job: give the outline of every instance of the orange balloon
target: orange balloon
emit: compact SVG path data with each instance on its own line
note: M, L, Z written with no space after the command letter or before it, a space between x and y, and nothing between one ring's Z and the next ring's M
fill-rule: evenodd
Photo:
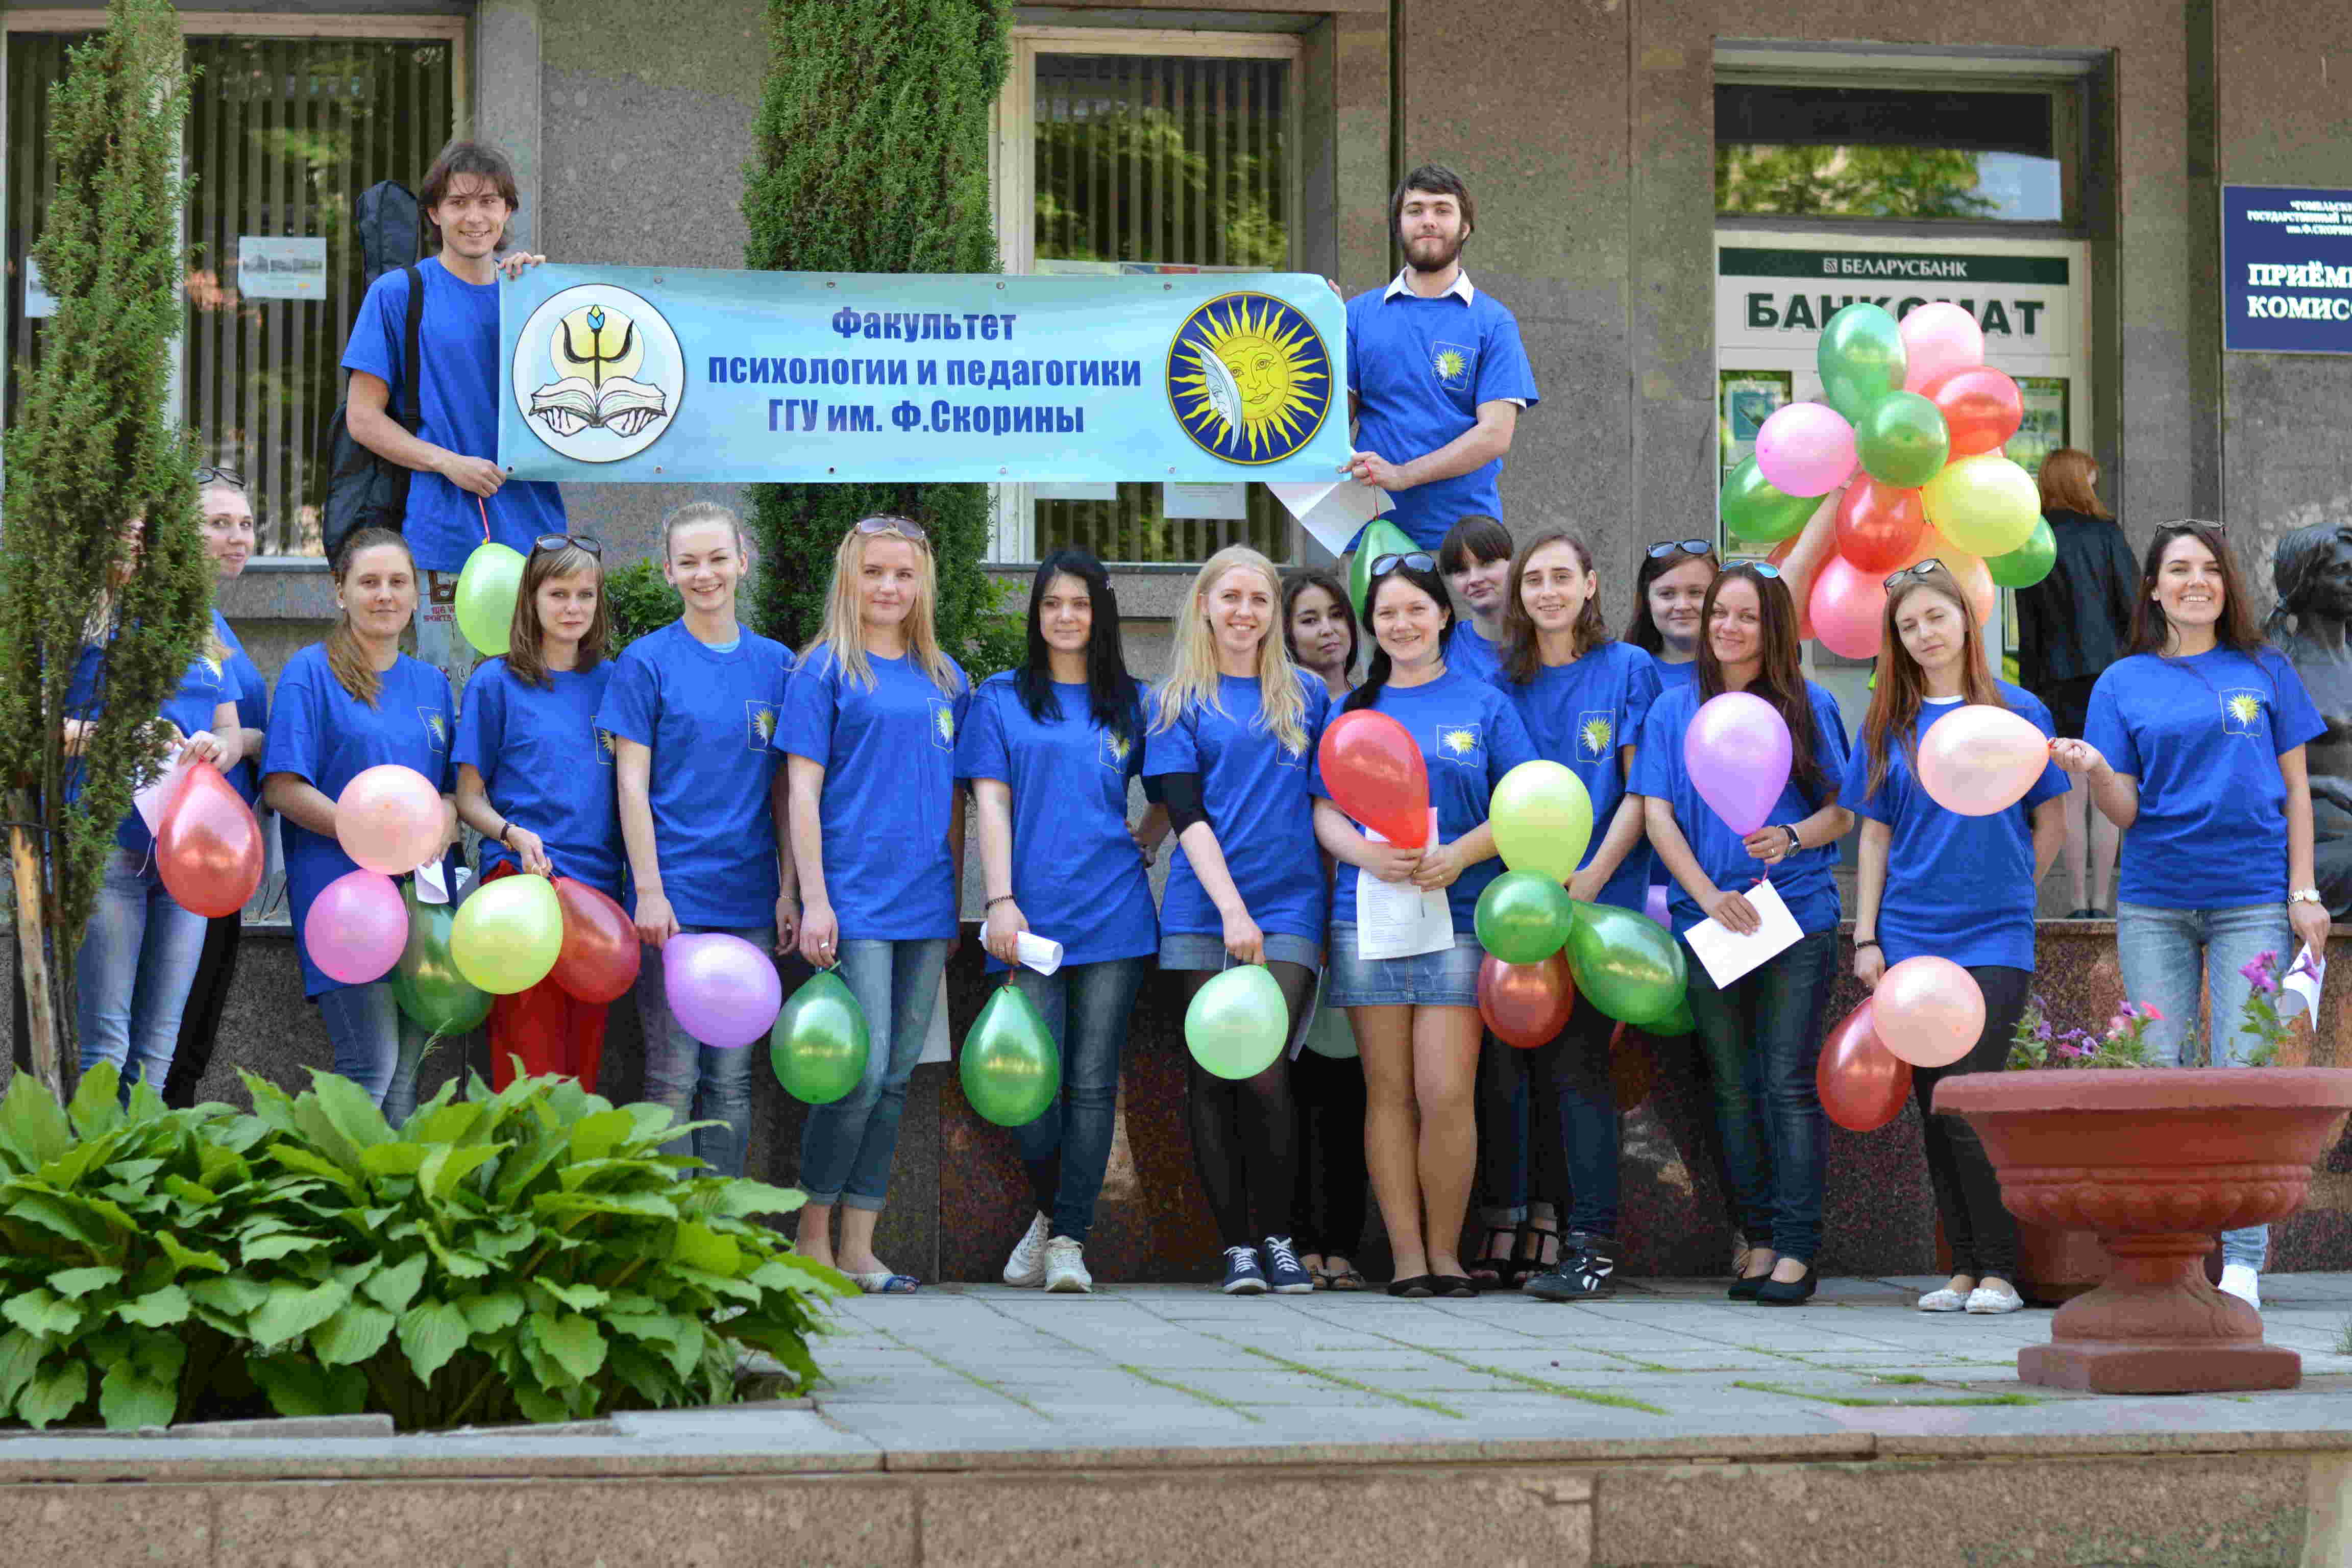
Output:
M572 997L592 1004L611 1003L627 992L638 975L642 952L635 924L615 901L601 891L572 879L558 877L552 882L562 921L562 945L550 978Z
M1921 390L1944 416L1949 437L1949 456L1957 458L1995 451L2018 433L2023 412L2021 390L2008 374L1982 364L1949 372Z
M419 773L402 765L387 763L372 766L353 776L336 799L335 832L341 849L361 868L390 876L404 875L436 856L442 845L445 821L443 800L437 788Z
M1327 726L1318 746L1318 767L1332 801L1353 820L1378 832L1391 843L1404 847L1423 847L1429 834L1429 790L1425 763L1417 742L1398 721L1368 708L1342 714Z
M1824 1042L1817 1065L1817 1089L1825 1114L1840 1127L1864 1133L1885 1125L1898 1117L1912 1088L1912 1067L1891 1053L1874 1033L1874 1002L1868 998L1834 1026Z
M1507 1044L1528 1050L1543 1046L1557 1037L1573 1010L1577 994L1564 951L1533 964L1511 965L1489 954L1482 962L1477 986L1479 1011L1488 1028Z
M1838 552L1860 573L1883 576L1906 562L1928 527L1919 489L1887 486L1864 476L1847 487L1835 513Z
M177 792L162 815L156 837L156 867L168 892L184 909L210 919L231 915L241 910L258 886L264 869L265 851L261 832L252 811L212 763L199 761L189 767Z

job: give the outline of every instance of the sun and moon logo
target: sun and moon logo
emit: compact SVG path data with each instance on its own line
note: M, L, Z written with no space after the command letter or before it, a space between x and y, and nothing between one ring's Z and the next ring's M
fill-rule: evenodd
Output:
M591 721L595 752L599 765L613 766L616 752L614 737L612 731Z
M933 745L942 750L952 752L956 734L956 722L952 706L945 699L927 699L929 712L930 739Z
M2221 693L2225 733L2252 736L2260 735L2263 709L2262 693L2251 689L2231 689Z
M593 463L616 462L650 447L671 424L684 390L684 361L675 333L656 306L627 289L596 282L561 289L534 310L519 335L511 374L513 396L526 424L543 443L564 457Z
M1460 391L1467 388L1469 374L1475 360L1474 351L1466 346L1440 341L1432 344L1432 371L1439 384L1447 390Z
M1588 710L1580 714L1576 732L1578 755L1580 760L1598 761L1607 757L1613 736L1612 716L1606 710Z
M1100 755L1104 765L1115 771L1124 772L1132 748L1131 741L1115 732L1104 732Z
M748 700L745 704L748 732L748 748L754 751L765 750L773 741L777 721L777 710L772 705Z
M1483 765L1480 731L1478 725L1442 725L1438 728L1436 752L1441 759L1463 765Z
M419 717L426 731L433 747L437 750L446 749L447 742L447 730L446 718L439 710L423 708L418 709Z
M1255 292L1236 292L1204 302L1187 317L1171 343L1164 380L1179 426L1198 447L1224 461L1256 467L1295 456L1315 437L1330 408L1333 392L1332 363L1324 338L1302 311L1279 298Z

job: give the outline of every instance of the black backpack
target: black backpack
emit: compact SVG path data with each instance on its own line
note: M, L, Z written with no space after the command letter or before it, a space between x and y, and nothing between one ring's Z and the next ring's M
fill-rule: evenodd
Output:
M363 266L363 288L396 266L405 271L409 289L405 315L402 383L394 388L391 416L413 435L421 424L417 374L424 286L415 264L419 250L419 213L415 196L397 182L385 181L362 191L355 205ZM329 478L322 516L322 543L330 562L353 531L369 527L403 529L413 471L382 458L352 437L347 426L348 374L345 396L331 414L321 443L322 459Z

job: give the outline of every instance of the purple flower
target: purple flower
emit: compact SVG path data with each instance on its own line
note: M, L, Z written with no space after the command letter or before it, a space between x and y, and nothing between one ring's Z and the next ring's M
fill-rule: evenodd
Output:
M2258 953L2238 972L2250 984L2255 994L2265 995L2274 993L2278 986L2275 972L2278 957L2276 951L2265 951Z

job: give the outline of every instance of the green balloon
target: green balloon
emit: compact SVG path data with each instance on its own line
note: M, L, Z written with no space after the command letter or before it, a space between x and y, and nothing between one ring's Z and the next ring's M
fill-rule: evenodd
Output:
M1985 559L1992 581L1999 586L2014 589L2029 587L2042 581L2054 567L2055 551L2054 533L2046 517L2038 519L2026 542L2012 551Z
M1949 456L1948 428L1941 411L1927 398L1916 393L1896 391L1885 396L1856 421L1856 448L1862 468L1874 479L1896 488L1914 489L1924 485L1943 468Z
M435 1036L459 1036L480 1026L489 1013L493 996L468 983L458 971L450 951L454 918L448 906L419 903L412 884L403 890L407 908L409 932L406 946L388 977L398 1009L414 1022Z
M1901 389L1907 371L1907 355L1895 318L1879 305L1859 302L1843 307L1830 318L1817 347L1817 366L1823 389L1823 400L1859 428L1865 414L1879 402Z
M1391 553L1412 553L1423 548L1394 524L1377 520L1365 526L1351 561L1349 572L1349 589L1360 621L1366 620L1372 563L1380 558Z
M509 650L510 632L526 558L502 543L486 542L473 550L462 569L455 596L455 612L459 628L474 647L486 657L503 657Z
M1278 984L1263 964L1245 964L1223 971L1203 984L1186 1009L1184 1037L1193 1058L1209 1073L1230 1079L1249 1079L1279 1059L1289 1035L1288 1010Z
M1774 543L1798 533L1823 502L1822 497L1791 497L1765 480L1753 455L1742 459L1727 477L1720 494L1719 513L1726 528L1738 538L1754 543Z
M1608 904L1576 904L1574 928L1567 939L1570 967L1579 993L1609 1016L1642 1027L1662 1025L1682 1008L1685 1015L1686 967L1680 945L1665 929L1643 915Z
M960 1066L961 1079L967 1100L985 1119L1002 1127L1018 1127L1037 1120L1053 1102L1060 1086L1059 1055L1046 1025L1030 1000L1012 984L997 986L964 1039Z
M1696 1032L1696 1021L1685 995L1667 1016L1643 1026L1648 1034L1660 1037L1673 1037L1687 1035Z
M870 1045L869 1028L854 994L834 970L818 971L785 1002L771 1032L771 1065L781 1086L796 1099L812 1105L829 1104L844 1098L858 1086L867 1065Z
M1534 871L1506 871L1488 885L1477 901L1475 921L1476 934L1485 951L1507 964L1538 963L1562 949L1575 922L1575 905L1559 881Z

